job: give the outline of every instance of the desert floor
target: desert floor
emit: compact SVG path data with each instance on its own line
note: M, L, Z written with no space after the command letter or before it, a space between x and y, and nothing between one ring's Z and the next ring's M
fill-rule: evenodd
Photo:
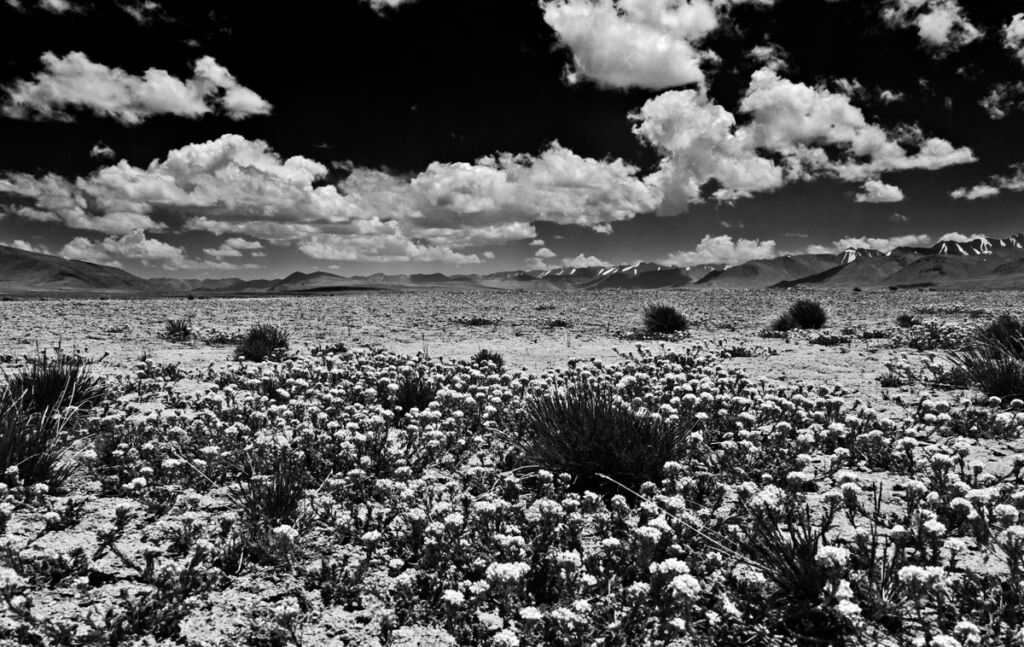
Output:
M502 353L509 368L538 372L565 367L573 359L615 362L638 346L656 353L698 347L719 356L725 369L741 369L765 389L811 385L839 396L849 410L868 407L889 418L910 421L923 397L954 401L979 394L917 382L885 389L878 380L896 362L917 371L943 351L917 351L894 342L896 316L907 313L952 329L968 330L1002 313L1022 315L1024 296L1021 292L837 291L708 291L685 289L650 292L611 291L548 293L411 291L346 293L335 295L232 298L92 299L23 299L0 302L0 368L9 374L26 365L26 355L60 346L100 360L95 370L111 378L132 376L144 357L158 364L177 364L187 376L170 387L183 393L204 391L208 367L219 371L235 364L229 343L211 344L202 340L217 334L237 335L254 323L272 323L291 331L293 352L341 343L350 348L379 348L410 356L423 352L433 358L466 359L484 347ZM259 574L239 577L233 587L204 601L205 611L181 623L184 644L229 644L238 637L232 616L257 607L272 595L287 596L281 581L262 581ZM628 334L639 326L643 305L656 301L673 305L691 320L691 331L683 338L671 341L632 341ZM759 333L798 297L819 300L829 313L829 326L823 331L800 331L784 337L762 337ZM1006 473L1012 455L1024 452L1024 441L1020 437L971 439L968 459L981 462L987 472ZM359 644L359 638L335 639L341 634L357 636L362 615L373 611L347 613L315 624L305 644ZM111 522L115 507L129 498L110 497L90 500L85 521L68 535L71 544L85 541ZM74 620L86 612L76 607L74 590L68 588L39 595L37 612ZM32 508L13 516L6 541L29 541L42 525ZM177 344L160 338L167 320L189 317L200 339ZM204 496L198 507L211 518L224 509L223 498ZM423 626L403 644L449 644L446 640L432 643ZM129 582L125 569L108 555L106 569ZM142 524L125 534L124 546L147 535ZM833 346L813 342L823 334L845 338ZM134 410L148 413L159 407L159 396ZM481 316L495 323L471 326L459 320ZM729 357L732 347L744 347L754 356ZM142 560L137 546L125 549L134 560ZM60 532L46 537L61 550ZM336 631L323 628L333 621L348 627ZM98 496L98 492L72 491L72 495ZM97 585L113 589L116 583Z

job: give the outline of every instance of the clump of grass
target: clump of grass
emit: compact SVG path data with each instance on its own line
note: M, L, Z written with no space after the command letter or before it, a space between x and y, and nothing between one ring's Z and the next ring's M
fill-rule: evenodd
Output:
M646 332L652 334L667 334L684 332L689 328L689 323L685 316L673 307L662 303L653 303L645 306L643 313L643 325Z
M949 358L953 366L953 372L988 395L992 396L1016 398L1024 397L1024 323L1011 315L1001 315L991 323L977 331L962 350L950 352Z
M657 482L661 477L664 464L678 457L688 434L684 430L657 417L637 413L608 386L577 382L526 401L521 413L507 434L507 439L520 451L524 464L537 466L555 473L573 474L577 488L597 491L608 490L608 482L597 475L603 474L635 489L646 481Z
M499 321L480 316L473 316L471 317L464 317L453 319L454 322L462 325L471 326L486 326L497 325Z
M92 372L93 361L80 355L67 353L58 347L52 354L43 351L28 359L29 367L7 377L7 383L3 390L3 401L20 403L20 407L30 413L40 413L60 410L70 406L82 409L88 409L102 401L106 394L105 382Z
M921 319L910 314L904 313L897 316L895 322L898 328L910 328L914 326L919 325L922 323Z
M61 486L74 472L74 464L64 459L71 440L71 431L75 417L75 412L62 412L53 408L40 411L33 411L25 407L21 401L5 396L0 401L0 471L4 472L13 467L17 468L19 478L27 485L42 483L55 487Z
M301 504L305 497L305 488L309 480L302 452L289 448L280 448L265 455L250 456L242 470L245 476L241 482L230 489L228 497L239 510L242 523L251 530L267 530L281 524L295 524L299 518Z
M271 324L256 324L249 328L235 348L235 356L244 358L246 360L259 362L278 359L289 349L290 335L287 330Z
M567 320L555 318L556 319L550 319L545 322L545 326L549 328L566 328L570 327L570 323Z
M497 368L502 368L505 363L503 356L498 352L487 349L482 349L472 356L472 361L476 364L484 364L488 362L492 363Z
M165 322L164 327L163 338L168 341L175 342L183 342L192 339L194 335L194 331L192 328L190 318L169 319Z
M398 389L392 396L391 405L399 419L414 408L421 410L426 409L436 396L438 387L420 372L412 371L402 376L398 383Z
M796 329L821 329L827 321L827 314L819 303L808 300L798 300L790 306L790 308L773 323L772 330L779 332L784 332Z

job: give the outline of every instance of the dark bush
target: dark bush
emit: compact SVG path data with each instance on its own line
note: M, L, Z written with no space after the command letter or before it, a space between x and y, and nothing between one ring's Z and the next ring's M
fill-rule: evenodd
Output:
M69 354L58 348L51 354L44 351L28 359L29 367L8 377L2 400L16 403L28 413L40 413L59 410L69 406L87 410L100 402L106 396L106 388L103 380L92 372L93 361L76 354Z
M165 322L164 329L163 338L169 341L176 342L182 342L190 340L193 336L194 332L191 326L191 322L189 318L181 318L177 319L170 319Z
M673 307L663 303L654 303L646 305L643 312L643 321L644 329L647 333L658 334L667 334L681 332L685 332L689 326L687 319Z
M979 330L976 336L980 343L1006 350L1019 359L1024 360L1024 322L1012 315L1003 314Z
M76 415L73 411L60 412L54 408L41 411L30 411L18 401L5 398L0 402L0 473L17 465L19 476L25 484L43 483L59 488L74 471L74 465L64 459L72 439L71 433Z
M799 328L804 329L820 329L826 324L827 316L824 309L819 303L808 300L798 300L789 308L788 313L793 319Z
M493 363L499 369L503 367L505 363L503 356L500 353L486 349L481 349L472 357L472 361L477 364L483 364L489 362Z
M683 449L687 431L662 419L636 413L608 386L596 386L583 382L576 382L561 390L553 390L543 395L526 400L522 410L506 435L508 441L520 451L524 464L537 466L557 474L563 472L574 475L577 488L608 492L610 484L597 475L603 474L635 489L646 481L659 482L664 464L678 457Z
M1003 315L977 331L962 350L950 352L949 358L953 365L952 373L960 376L965 381L991 396L1017 398L1024 398L1024 325L1018 318L1008 315Z
M471 326L486 326L497 325L499 321L480 316L473 316L471 317L464 317L453 319L454 322L462 325Z
M922 322L919 318L905 313L898 316L895 321L897 327L904 328L910 328L916 325L920 325Z
M782 315L772 324L772 330L784 332L796 329L819 329L825 326L828 317L819 303L808 300L798 300Z
M419 372L412 371L402 376L398 383L398 389L393 395L390 403L398 418L415 408L424 411L436 396L438 387Z
M289 348L290 335L287 331L272 324L255 324L244 335L235 348L235 356L251 361L261 362L269 359L274 360L279 359Z
M291 448L280 448L269 452L248 456L241 468L244 478L229 491L228 497L239 511L242 523L249 531L268 530L281 524L295 524L299 518L301 504L305 497L305 490L309 483L309 474L305 467L305 458L301 452Z

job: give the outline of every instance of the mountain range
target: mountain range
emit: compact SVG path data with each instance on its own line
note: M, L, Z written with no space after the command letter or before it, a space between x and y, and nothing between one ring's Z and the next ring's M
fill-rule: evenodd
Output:
M1001 239L983 237L966 242L943 240L930 247L902 247L889 251L851 248L835 254L799 254L746 262L735 266L712 264L678 267L645 262L612 266L562 267L546 270L517 270L480 275L410 274L343 277L329 272L293 273L283 278L248 280L236 278L212 279L142 278L118 268L0 246L0 293L7 294L110 294L143 295L195 293L218 294L265 294L326 292L378 289L493 289L516 290L644 289L691 286L695 288L884 288L930 287L952 289L1024 289L1024 233Z

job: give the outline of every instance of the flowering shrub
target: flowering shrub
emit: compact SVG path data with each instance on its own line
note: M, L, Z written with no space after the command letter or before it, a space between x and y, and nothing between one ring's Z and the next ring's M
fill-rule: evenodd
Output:
M190 375L205 387L178 390L157 375L121 381L119 397L91 415L79 465L95 486L65 500L9 469L0 488L0 598L6 603L0 636L16 644L130 644L144 639L185 644L316 644L328 633L343 644L386 644L409 631L432 632L438 643L474 645L660 645L937 644L1006 644L1024 628L1020 578L1024 565L1024 457L1010 457L1000 466L975 462L971 437L1020 438L1023 402L922 400L907 419L889 418L838 389L809 384L776 385L727 366L718 350L639 350L610 363L595 360L548 371L500 369L493 362L449 361L364 348L290 357L274 363L236 363ZM221 607L238 622L208 616ZM81 604L59 604L71 592Z

